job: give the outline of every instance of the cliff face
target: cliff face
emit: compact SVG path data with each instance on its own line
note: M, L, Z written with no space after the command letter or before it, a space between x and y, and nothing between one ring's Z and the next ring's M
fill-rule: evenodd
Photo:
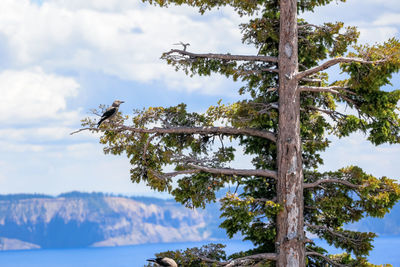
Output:
M81 196L75 194L65 197L33 197L17 199L4 199L4 196L0 201L0 250L8 249L55 248L99 246L115 246L159 242L177 242L209 240L217 237L216 223L211 221L212 217L205 210L193 210L185 208L173 201L150 199L138 200L122 197L114 197L88 194Z
M51 248L64 248L98 246L117 246L148 243L165 242L179 242L226 239L225 230L218 228L222 220L218 218L220 213L217 204L209 204L206 210L190 210L171 200L164 200L153 198L133 198L109 196L98 193L89 194L85 193L73 192L54 197L42 195L0 195L0 250ZM384 219L367 218L345 227L351 230L367 231L374 232L380 235L400 235L400 203L398 203Z
M40 246L26 242L21 241L16 239L2 238L0 238L0 250L21 250L21 249L25 250L30 249L36 249L40 248Z

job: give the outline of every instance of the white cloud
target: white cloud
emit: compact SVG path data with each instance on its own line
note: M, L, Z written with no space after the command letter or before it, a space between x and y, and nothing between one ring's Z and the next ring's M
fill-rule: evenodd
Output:
M361 167L365 172L379 177L384 176L395 179L400 179L398 172L398 167L400 164L400 159L398 156L400 153L400 145L391 145L387 144L376 146L370 143L362 133L355 133L347 137L340 139L333 137L330 138L332 143L326 151L321 154L324 159L325 165L320 168L325 171L332 170L336 170L343 167L354 165Z
M241 45L241 35L238 26L242 19L237 16L221 12L209 16L209 20L197 20L190 18L194 14L199 16L195 10L190 8L163 9L147 5L132 4L131 1L47 1L41 5L32 4L27 0L3 0L0 12L0 31L8 41L8 46L12 48L12 57L16 66L29 66L39 64L46 69L54 70L65 69L85 69L91 71L98 71L124 79L145 82L157 80L162 80L167 83L169 88L176 87L188 87L189 91L198 90L207 87L210 83L208 79L198 79L194 81L183 75L177 75L172 68L159 59L160 55L172 48L176 48L172 44L179 41L190 42L192 51L205 52L221 52L242 53L250 52L251 48ZM205 93L215 92L217 86L212 89L205 89Z
M141 1L123 0L87 0L83 1L79 0L48 0L44 3L53 3L60 7L69 9L74 10L80 10L85 9L105 11L120 11L132 8L140 7Z
M0 122L17 123L21 122L30 123L34 120L45 119L52 119L61 118L66 119L77 116L77 112L66 112L66 98L77 96L79 84L73 79L51 74L44 73L39 67L35 69L19 71L10 70L4 71L0 73L0 90L1 94L0 103L0 114L1 112Z
M0 129L0 140L6 140L12 142L24 142L41 141L45 140L46 142L55 141L59 141L64 140L70 137L70 133L76 130L70 127L58 126L40 126L38 127L28 127L12 128L8 128ZM82 135L79 135L79 140L83 140ZM87 134L85 137L87 140Z
M81 144L45 146L41 149L36 150L31 146L18 145L18 149L15 147L7 147L7 153L0 153L0 194L9 193L33 193L58 194L65 192L76 190L90 192L94 191L119 193L129 195L156 195L143 183L137 184L133 184L130 179L129 174L130 167L129 160L122 156L104 155L102 151L102 147L95 143L79 143ZM167 197L167 194L155 193L159 197ZM0 142L0 149L4 144Z
M378 19L373 22L374 25L383 26L392 25L396 25L400 26L400 13L388 13L381 15Z
M364 21L356 23L352 23L355 25L359 25L360 35L360 43L380 43L394 37L399 37L400 17L400 12L398 13L386 13L381 15L376 19L372 21L367 21L369 22Z
M384 0L386 1L378 0L357 0L355 1L358 5L362 6L369 5L375 5L381 8L387 8L392 10L396 10L400 11L400 2L397 0Z
M379 0L352 0L345 3L332 4L317 8L315 12L307 12L304 16L309 22L319 24L326 22L343 21L346 26L355 26L359 28L360 32L360 43L366 43L373 44L378 42L381 43L392 37L399 37L399 33L400 1L396 0L381 1Z
M360 43L365 44L383 43L385 41L398 35L398 29L395 27L383 26L379 27L371 25L364 25L360 27L359 28L360 34L359 41Z
M7 142L0 141L0 151L4 152L8 154L11 152L16 153L38 152L44 151L44 146L40 145L30 144L23 144L19 143Z

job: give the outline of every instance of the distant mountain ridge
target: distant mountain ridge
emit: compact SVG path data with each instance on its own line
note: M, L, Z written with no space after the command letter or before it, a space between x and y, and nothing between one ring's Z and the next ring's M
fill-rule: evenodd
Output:
M387 213L384 218L373 218L371 217L362 219L362 220L353 224L347 228L351 230L356 230L366 232L373 232L381 236L400 236L400 202L397 202L394 207L390 211L390 213Z
M58 248L100 246L115 246L162 242L180 242L210 240L224 237L224 231L218 228L219 222L212 215L216 213L204 210L193 210L185 208L174 201L143 197L129 197L117 196L99 193L89 193L71 192L54 197L46 195L30 194L0 195L0 249ZM213 209L217 209L216 204Z
M61 248L99 246L118 246L148 243L171 242L181 242L211 240L226 239L225 231L217 226L223 221L219 217L219 205L215 203L209 204L205 210L201 209L194 210L188 209L171 199L163 199L148 197L128 197L117 195L98 193L84 193L75 191L54 196L39 194L24 194L0 195L0 250L51 248ZM347 229L374 232L381 236L387 236L400 235L400 202L383 219L367 218L346 227Z

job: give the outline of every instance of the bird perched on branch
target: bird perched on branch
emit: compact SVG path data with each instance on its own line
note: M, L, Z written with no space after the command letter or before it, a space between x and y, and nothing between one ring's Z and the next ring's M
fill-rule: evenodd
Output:
M160 266L167 267L178 267L177 263L172 259L167 257L162 257L164 258L157 257L159 258L151 259L147 259L147 261L156 263L157 264Z
M124 101L116 100L115 100L112 105L108 108L107 109L103 114L97 125L98 128L101 124L103 122L106 120L111 120L118 112L118 111L120 104L124 103Z

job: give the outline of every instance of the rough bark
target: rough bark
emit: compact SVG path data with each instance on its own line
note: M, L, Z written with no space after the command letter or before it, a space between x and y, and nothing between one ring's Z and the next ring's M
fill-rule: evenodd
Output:
M277 163L278 167L277 194L278 203L283 206L277 217L277 227L276 250L278 255L277 260L277 266L282 267L301 267L305 266L304 226L303 211L303 180L301 150L300 129L300 90L298 90L298 80L295 78L298 71L298 48L297 25L297 0L280 0L280 33L279 56L279 120L277 145L278 153Z

